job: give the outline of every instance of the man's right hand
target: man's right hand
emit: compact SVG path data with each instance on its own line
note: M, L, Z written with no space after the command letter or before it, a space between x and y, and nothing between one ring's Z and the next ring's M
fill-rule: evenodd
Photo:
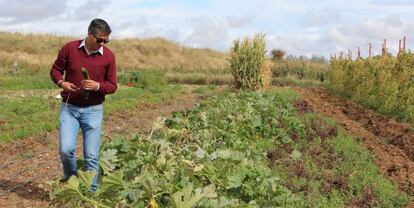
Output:
M70 82L62 82L60 85L65 91L70 92L75 92L81 89L74 84Z

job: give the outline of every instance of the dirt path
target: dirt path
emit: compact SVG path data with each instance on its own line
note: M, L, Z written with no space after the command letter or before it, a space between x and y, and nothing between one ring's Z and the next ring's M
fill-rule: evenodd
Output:
M377 165L385 176L398 184L401 190L406 191L412 198L414 195L414 132L413 128L406 124L397 122L396 121L364 108L348 100L342 99L323 89L313 89L297 88L296 90L301 94L303 99L310 105L311 110L322 115L333 118L338 123L346 130L365 143L366 147L374 153ZM413 201L408 207L414 206Z
M47 194L44 190L37 187L40 182L62 176L61 165L58 152L58 130L45 133L40 136L27 138L16 141L5 143L0 143L0 207L48 207ZM111 114L105 117L104 122L104 135L103 139L110 139L116 135L122 135L129 136L138 132L143 133L150 131L153 123L158 116L171 114L174 111L191 108L195 102L199 101L203 96L193 94L190 87L188 92L178 94L164 103L156 104L143 104L135 108ZM78 149L77 153L79 156L81 147L78 145ZM82 143L78 139L78 144Z

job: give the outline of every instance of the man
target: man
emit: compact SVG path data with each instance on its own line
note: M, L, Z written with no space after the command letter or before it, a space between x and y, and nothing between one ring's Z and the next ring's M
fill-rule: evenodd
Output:
M98 162L101 131L103 116L103 104L106 94L110 94L115 92L117 88L115 55L103 44L108 43L111 30L107 22L101 19L93 19L89 25L87 38L81 40L71 41L62 47L51 69L50 74L53 82L63 89L61 93L63 101L60 108L60 138L59 143L60 155L63 166L64 177L63 181L68 180L72 175L76 175L77 168L75 155L77 135L80 129L82 129L83 137L83 144L84 170L92 170L96 171L91 188L92 191L96 191L99 166ZM85 79L82 73L82 68L86 68L89 75L89 79ZM85 91L90 95L84 96Z

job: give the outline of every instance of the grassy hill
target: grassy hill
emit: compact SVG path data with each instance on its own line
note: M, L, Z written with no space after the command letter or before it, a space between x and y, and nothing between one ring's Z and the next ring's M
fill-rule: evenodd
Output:
M169 81L176 82L190 82L204 84L214 81L214 76L209 76L214 73L217 79L230 79L229 74L223 78L222 74L226 73L224 69L228 66L227 54L209 49L198 49L185 47L162 38L148 38L144 39L136 38L128 39L114 39L107 45L116 55L119 74L124 74L133 71L141 71L150 69L162 71ZM0 89L10 89L12 82L17 85L24 80L30 82L47 82L48 78L48 72L55 59L60 48L67 42L79 38L49 35L29 34L27 35L18 33L0 32L0 72L1 78ZM38 84L29 87L38 88L49 88L48 85Z

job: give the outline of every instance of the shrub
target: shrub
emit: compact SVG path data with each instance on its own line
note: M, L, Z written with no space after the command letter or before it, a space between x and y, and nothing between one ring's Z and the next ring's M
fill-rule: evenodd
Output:
M272 60L276 61L280 60L284 60L283 59L286 53L284 50L278 49L273 49L271 52L271 56Z

